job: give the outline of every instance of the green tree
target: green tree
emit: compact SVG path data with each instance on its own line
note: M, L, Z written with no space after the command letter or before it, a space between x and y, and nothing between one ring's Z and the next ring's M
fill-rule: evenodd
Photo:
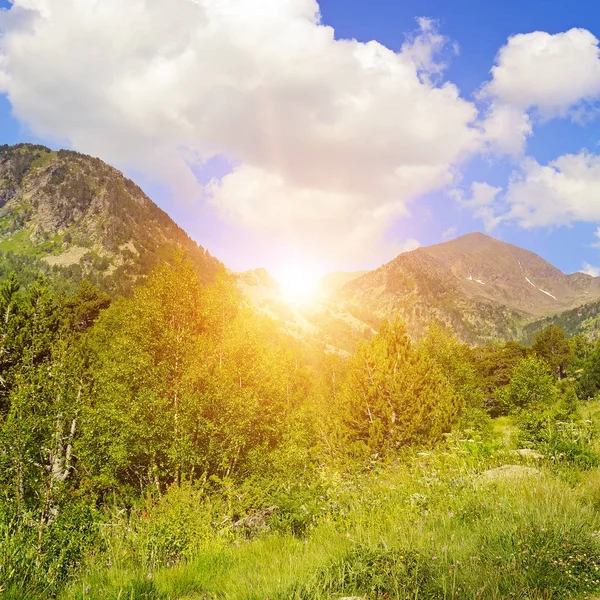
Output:
M583 364L579 380L577 384L577 392L580 399L587 400L595 396L600 389L600 340L588 355Z
M385 320L379 332L370 342L361 344L349 364L349 371L344 392L341 418L344 425L346 437L349 441L375 453L383 454L409 444L430 444L440 439L441 435L449 430L460 407L460 400L440 368L432 358L415 350L403 324L397 321L390 324Z
M470 348L466 345L458 342L450 330L438 324L434 324L429 327L427 334L420 342L418 346L418 351L433 359L449 382L456 393L462 400L462 406L459 415L460 427L465 428L483 428L489 423L489 416L485 409L485 397L482 387L482 383L476 372L472 361Z
M571 346L565 336L564 332L559 326L552 324L545 329L539 332L532 347L533 352L537 357L546 361L550 367L552 371L559 379L563 378L573 358Z
M509 384L513 373L518 364L528 355L528 348L514 341L509 341L504 344L475 348L471 350L471 360L480 379L482 389L485 396L485 405L492 416L497 416L502 410L500 395L503 388Z
M510 382L503 390L502 395L503 404L507 412L521 409L532 408L537 408L549 405L555 400L556 396L553 384L553 379L546 362L534 356L530 356L521 360L513 372Z
M96 485L107 490L133 486L143 489L152 484L160 495L167 485L206 476L228 477L241 476L261 467L283 437L295 396L289 385L291 373L273 330L269 334L248 308L244 307L232 280L224 273L210 287L202 284L190 262L181 258L173 264L161 266L131 298L118 301L102 314L89 339L94 389L86 410L83 437L79 440L78 455L93 475Z

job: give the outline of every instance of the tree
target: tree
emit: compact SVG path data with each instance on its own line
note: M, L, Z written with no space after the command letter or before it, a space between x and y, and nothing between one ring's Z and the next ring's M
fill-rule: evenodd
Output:
M501 389L509 384L514 371L517 366L528 354L528 348L514 341L509 341L502 345L494 345L471 349L471 357L476 371L480 379L482 389L486 399L484 404L492 416L496 416L502 412L501 402L499 397Z
M600 389L600 341L599 341L583 363L582 372L577 385L577 392L580 399L587 400L595 396Z
M351 443L367 449L372 453L384 454L408 444L430 444L438 440L444 432L448 432L460 406L460 400L439 367L431 357L415 351L404 325L397 320L391 324L384 320L379 332L370 342L360 345L355 355L350 359L349 370L344 391L341 420L344 426L346 437Z
M564 377L565 373L573 358L572 351L568 341L565 337L564 331L558 325L552 324L545 329L539 332L532 347L533 352L537 357L546 361L554 374L560 379Z
M556 396L553 384L553 379L546 362L534 356L521 359L514 371L509 384L503 389L502 396L503 403L508 412L528 408L538 408L549 405L554 401Z
M420 342L418 346L418 351L433 359L449 382L456 393L462 400L462 405L459 417L462 428L484 427L489 422L489 416L485 409L485 397L482 387L482 383L475 370L471 357L471 352L468 346L458 342L450 330L434 323L429 328L427 334Z
M242 305L239 294L229 276L223 272L215 284L208 286L201 283L191 263L182 257L173 264L162 265L131 298L118 301L102 314L89 339L94 389L86 409L82 437L78 442L78 455L92 474L98 488L110 490L133 486L143 489L151 484L160 495L168 485L205 476L232 477L247 474L265 462L270 452L282 439L290 408L289 369L274 332L266 333L251 311Z

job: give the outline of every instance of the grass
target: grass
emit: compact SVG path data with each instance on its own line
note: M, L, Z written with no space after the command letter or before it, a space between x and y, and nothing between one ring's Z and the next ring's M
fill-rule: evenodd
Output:
M31 167L32 171L36 169L45 167L55 160L58 153L55 151L51 151L49 152L41 152L39 156L32 162Z
M600 591L599 491L600 470L588 472L576 488L554 476L549 467L541 477L487 481L478 474L505 461L501 454L485 460L474 458L471 450L422 455L368 474L345 479L334 472L321 473L321 513L305 537L299 538L283 531L266 532L248 540L226 526L194 556L179 562L143 562L144 530L130 520L116 523L105 540L106 550L90 563L84 575L61 598L118 599L158 599L323 600L351 596L364 598L467 599L540 599L582 598Z
M9 237L0 241L0 251L17 254L34 258L46 256L49 254L57 254L63 251L63 234L58 234L46 240L40 244L35 245L30 238L32 232L28 229L21 229Z

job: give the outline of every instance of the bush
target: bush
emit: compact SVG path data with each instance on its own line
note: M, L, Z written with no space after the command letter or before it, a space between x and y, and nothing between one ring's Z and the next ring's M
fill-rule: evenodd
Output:
M535 357L531 356L523 359L517 365L507 386L501 390L500 399L505 414L532 407L540 407L547 406L553 403L555 399L555 393L553 385L553 378L549 371L547 363Z
M558 409L523 411L518 417L518 442L521 447L533 447L555 462L562 462L574 464L581 468L588 469L600 464L600 457L595 446L596 435L594 427L590 421L570 420L562 420L564 413L559 405Z

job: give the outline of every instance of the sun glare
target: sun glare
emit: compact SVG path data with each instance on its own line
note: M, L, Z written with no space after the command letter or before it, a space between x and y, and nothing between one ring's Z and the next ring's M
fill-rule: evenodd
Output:
M274 275L280 286L282 295L288 302L295 303L305 303L314 300L318 293L318 282L322 274L315 266L299 261L291 261L279 269Z

